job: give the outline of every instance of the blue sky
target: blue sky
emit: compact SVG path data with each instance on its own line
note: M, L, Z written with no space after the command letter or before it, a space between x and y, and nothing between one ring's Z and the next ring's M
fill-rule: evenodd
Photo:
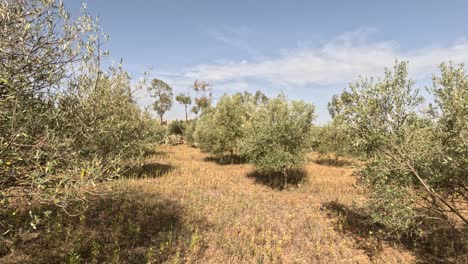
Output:
M111 53L110 57L116 61L123 57L125 67L136 80L144 70L150 70L150 76L164 80L173 87L176 93L188 90L195 79L205 80L213 85L215 96L245 90L254 91L259 89L271 96L283 91L292 99L302 99L316 105L318 123L324 123L330 119L326 106L332 95L338 93L360 75L374 76L382 74L384 67L391 67L395 59L410 60L410 73L420 86L428 83L431 75L437 72L437 65L443 61L451 60L457 63L468 62L468 1L459 0L437 1L432 0L396 1L309 1L239 0L233 1L207 0L123 1L88 0L87 4L88 10L92 15L99 15L101 27L111 37L106 47ZM167 118L183 118L183 107L176 103ZM65 4L71 12L78 10L82 2L74 0L64 0ZM152 100L141 94L139 101L141 105L148 105Z

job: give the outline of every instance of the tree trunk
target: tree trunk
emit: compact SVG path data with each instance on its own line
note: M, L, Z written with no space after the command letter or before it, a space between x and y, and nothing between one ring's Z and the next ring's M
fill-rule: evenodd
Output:
M285 182L284 183L284 188L286 189L288 186L288 174L286 169L283 169L282 173L283 172Z
M160 115L160 122L162 126L163 123L163 115Z
M422 185L426 190L428 194L432 197L433 201L439 200L440 201L449 208L450 211L456 215L466 224L468 224L468 220L453 206L440 195L432 188L426 183L409 161L409 157L408 159L403 152L399 149L395 147L394 149L395 149L402 160L411 171L412 173L416 178ZM392 154L386 151L384 151L384 153L392 158L397 161L399 161Z
M188 118L187 105L185 105L185 110L186 120L186 124L188 124Z

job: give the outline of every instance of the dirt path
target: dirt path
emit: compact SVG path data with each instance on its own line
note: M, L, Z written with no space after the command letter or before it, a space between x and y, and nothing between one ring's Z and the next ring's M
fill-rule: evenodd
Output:
M335 219L331 218L323 207L331 203L348 205L361 199L353 185L356 181L351 175L353 168L324 166L311 162L306 166L308 179L297 187L281 191L264 184L256 179L246 176L253 170L249 164L233 165L220 165L212 161L207 161L207 155L202 153L197 149L185 146L166 146L148 160L146 173L159 176L129 180L128 184L143 194L157 195L178 203L183 209L182 221L196 231L190 243L191 251L184 259L204 263L367 263L404 263L413 262L413 257L410 253L384 245L379 254L370 254L368 250L360 249L354 237L339 232Z

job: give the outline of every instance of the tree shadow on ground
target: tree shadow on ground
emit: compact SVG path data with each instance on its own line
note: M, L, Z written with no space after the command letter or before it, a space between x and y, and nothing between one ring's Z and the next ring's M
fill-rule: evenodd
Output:
M238 155L223 155L221 156L210 156L205 158L204 161L209 162L213 162L219 165L232 165L245 164L247 163L247 159L245 157Z
M35 229L27 229L27 225L31 220L27 212L17 214L9 222L16 224L17 233L12 233L6 240L2 240L6 249L1 252L0 263L152 263L173 262L177 259L183 260L185 255L196 256L204 250L203 241L197 233L207 225L200 219L191 219L190 224L182 219L184 209L176 201L162 198L155 194L139 194L135 191L114 197L90 197L88 209L81 215L74 217L68 215L57 209L49 208L52 212L47 217L43 217L41 212L45 212L47 208L37 208L27 209L39 213L41 220ZM194 234L197 240L193 240Z
M325 156L320 156L312 158L309 160L317 164L326 166L335 167L352 167L354 164L355 166L354 162L347 160L338 158L334 158Z
M158 150L158 149L153 148L151 149L145 149L144 152L144 157L151 157L164 158L169 156L169 152L165 151Z
M268 186L273 189L280 190L290 187L297 187L306 180L308 175L306 171L302 169L292 170L287 171L287 180L285 176L282 172L266 172L255 170L247 174L247 178L253 178L256 183L262 184Z
M124 174L125 178L155 178L163 176L169 173L175 169L176 168L172 165L155 162L151 163L147 163L140 166L136 166L131 168L128 168Z
M337 217L336 228L339 232L350 235L354 238L356 247L365 251L368 256L372 258L380 253L383 248L383 243L397 247L403 247L415 253L417 259L417 263L465 263L468 259L468 249L466 231L456 230L448 226L440 226L439 229L423 240L415 238L414 234L407 234L398 237L390 232L384 225L374 222L370 216L365 213L362 209L350 207L335 201L324 204L322 209L326 210L329 216L334 218Z

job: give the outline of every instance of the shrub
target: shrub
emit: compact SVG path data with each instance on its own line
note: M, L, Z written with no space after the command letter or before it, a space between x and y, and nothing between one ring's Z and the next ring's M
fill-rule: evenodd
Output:
M259 171L270 173L275 173L279 172L284 176L287 183L287 172L301 168L305 161L305 154L310 149L309 135L314 115L314 106L300 101L288 101L282 94L276 98L271 99L255 113L245 134L246 138L242 148L243 152Z
M336 160L339 156L350 155L347 135L344 132L337 119L335 119L329 123L322 126L316 126L311 129L311 146L312 150L322 154L335 154Z
M457 226L455 219L460 223L468 224L460 211L467 206L467 145L466 141L467 129L468 82L463 68L441 65L442 75L434 77L432 92L435 98L436 107L432 107L429 116L417 111L423 101L417 89L413 89L413 81L408 79L407 62L397 62L392 70L386 70L384 78L377 80L364 78L351 85L350 100L336 116L347 133L356 151L366 154L369 159L367 166L359 172L361 182L371 190L370 199L371 213L375 221L383 223L398 235L409 233L424 236L443 226Z
M175 135L181 135L185 133L183 132L187 129L187 125L184 121L180 120L174 120L176 121L172 121L169 125L169 133Z
M193 145L195 142L194 134L196 129L198 119L193 119L188 121L187 127L183 134L185 140Z
M202 114L197 122L196 130L194 134L195 140L203 150L216 155L221 156L227 152L231 155L238 154L241 141L244 137L244 128L249 120L249 116L248 115L251 104L250 100L245 101L244 95L240 94L236 94L231 96L226 95L222 96L216 105Z
M466 188L468 181L468 140L468 79L463 65L456 67L450 64L441 64L440 68L441 72L440 76L434 76L433 81L433 87L428 90L433 93L435 100L435 106L432 108L433 120L435 120L434 140L437 151L433 161L434 165L432 173L434 174L435 184L445 192L447 192L464 199L465 203L468 202L468 191Z
M161 135L161 127L145 112L141 111L133 98L129 75L119 67L111 67L106 73L98 67L101 58L97 49L98 27L87 13L73 21L61 3L57 1L3 1L0 5L2 12L2 23L10 25L0 27L0 59L3 65L0 69L0 150L0 175L6 175L0 179L1 198L4 205L8 205L10 190L14 190L16 196L22 195L54 203L64 208L68 205L67 199L82 199L73 195L82 185L93 186L96 182L118 177L127 166L135 163L142 154L144 145L158 141Z

